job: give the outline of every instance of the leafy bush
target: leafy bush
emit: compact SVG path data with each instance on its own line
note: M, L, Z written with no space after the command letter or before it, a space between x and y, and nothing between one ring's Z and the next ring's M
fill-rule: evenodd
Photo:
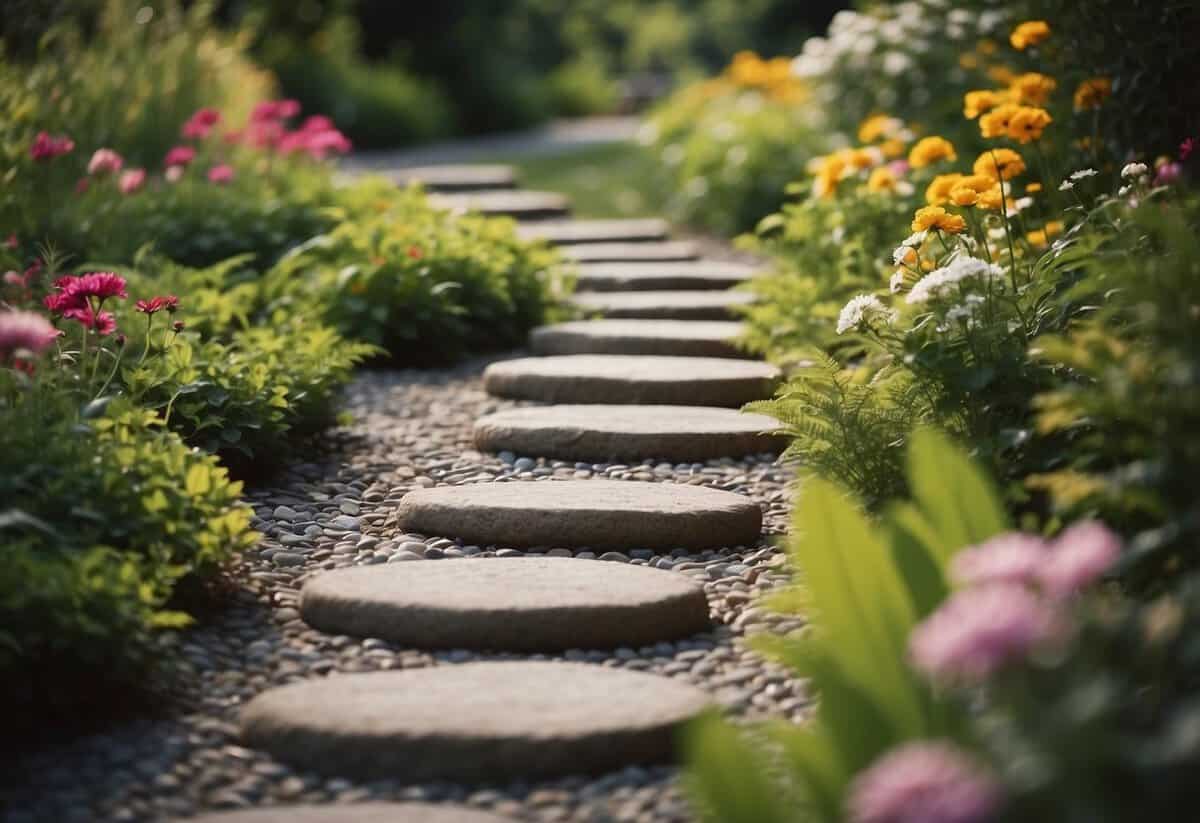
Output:
M379 180L346 192L341 216L356 215L290 252L265 276L264 285L270 309L317 315L346 335L383 347L396 361L425 362L449 359L467 351L492 350L521 343L530 327L543 321L563 288L556 266L559 257L546 246L519 241L511 221L470 215L458 216L431 208L416 188L396 195L386 183Z

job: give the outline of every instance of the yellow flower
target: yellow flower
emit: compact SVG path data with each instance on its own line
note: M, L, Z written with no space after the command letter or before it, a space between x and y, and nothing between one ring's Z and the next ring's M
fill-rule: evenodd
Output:
M990 66L987 70L987 77L997 84L1007 86L1013 82L1017 76L1015 72L1007 66L1002 64L997 64Z
M872 143L882 138L890 138L903 128L903 123L898 119L885 114L877 114L869 117L860 124L858 132L859 141L863 143Z
M966 92L964 99L964 116L968 119L973 119L1003 103L1008 102L1009 94L1005 91L981 90Z
M902 156L905 150L905 145L902 140L893 138L882 142L879 147L885 158L892 159Z
M970 52L959 54L958 63L960 67L967 70L971 70L977 68L979 64L979 59L977 55Z
M917 265L919 257L918 253L915 248L905 247L901 253L898 249L894 261L899 264L903 264L911 267Z
M1040 106L1045 104L1057 86L1057 82L1051 77L1035 72L1030 72L1017 76L1010 85L1010 93L1021 103Z
M949 213L943 208L939 206L928 206L918 209L914 216L911 226L912 232L925 231L934 229L953 234L961 233L966 227L965 219L959 215Z
M1026 169L1025 163L1020 155L1011 149L1001 148L980 154L973 165L974 174L989 177L994 180L1009 180L1023 173Z
M1094 77L1082 82L1074 92L1074 108L1078 111L1095 109L1100 108L1104 101L1112 94L1112 80L1105 77Z
M856 170L862 170L876 166L882 161L882 154L877 148L871 147L850 150L848 157L848 163Z
M1002 191L998 183L985 191L980 192L975 207L986 210L999 210L1003 202Z
M985 175L975 174L968 176L961 176L949 192L949 199L955 204L961 206L971 206L976 204L981 195L997 185L995 179Z
M1031 46L1036 46L1049 38L1051 31L1047 22L1040 20L1023 22L1014 29L1010 36L1011 45L1016 49L1022 51Z
M986 55L992 55L998 50L998 46L996 42L988 38L980 40L977 44L976 50L981 54Z
M887 166L881 166L874 169L870 175L867 184L868 189L873 192L891 192L895 190L899 181L895 174Z
M962 179L963 175L956 173L939 175L934 178L926 189L925 197L928 204L937 206L949 202L951 189Z
M1051 123L1053 119L1047 111L1041 108L1021 106L1011 118L1009 126L1009 136L1023 145L1041 138L1044 128Z
M1033 247L1045 247L1048 243L1047 233L1043 230L1031 230L1025 234L1025 238Z
M997 106L979 119L981 135L985 138L1008 137L1011 119L1021 107L1011 103L1004 103Z
M943 137L932 136L921 139L909 152L908 161L913 168L922 168L943 159L952 161L957 159L953 145Z
M1040 192L1043 190L1042 184L1037 182L1032 182L1026 185L1025 190L1027 194L1032 194Z
M1061 234L1064 229L1064 224L1060 221L1050 221L1045 224L1044 229L1048 237L1053 237Z
M979 195L974 189L968 186L959 185L952 189L950 193L950 199L952 203L958 206L966 207L975 205L978 200Z

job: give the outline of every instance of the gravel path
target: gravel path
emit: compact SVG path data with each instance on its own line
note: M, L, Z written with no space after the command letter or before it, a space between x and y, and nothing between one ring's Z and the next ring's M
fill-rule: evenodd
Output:
M321 778L294 770L237 742L236 717L240 706L266 688L332 672L363 672L520 657L453 650L431 654L377 640L324 635L302 623L296 609L297 589L308 574L344 566L492 554L511 557L521 553L511 548L473 545L400 531L395 524L396 503L410 489L448 484L545 481L558 477L697 484L750 496L763 506L766 536L755 546L656 557L648 551L606 552L602 560L667 567L703 581L717 629L674 643L602 651L579 649L531 658L582 661L681 678L709 690L733 717L803 717L808 704L800 683L743 646L747 627L769 625L778 633L799 629L801 623L766 614L753 604L757 594L785 581L781 554L769 540L785 530L790 474L767 455L684 464L648 460L635 466L545 461L511 454L484 455L472 450L472 426L477 416L523 404L489 397L481 388L482 361L439 372L365 371L347 391L343 406L355 415L356 425L329 433L327 453L312 462L296 462L273 486L248 491L264 540L230 571L230 606L203 625L182 634L183 670L175 701L162 712L70 743L27 754L11 770L4 821L161 820L209 810L305 802L352 802L373 799L461 802L531 821L679 821L692 819L672 767L629 768L603 776L500 785L406 784L404 777L367 783ZM594 553L550 548L548 554L592 559Z

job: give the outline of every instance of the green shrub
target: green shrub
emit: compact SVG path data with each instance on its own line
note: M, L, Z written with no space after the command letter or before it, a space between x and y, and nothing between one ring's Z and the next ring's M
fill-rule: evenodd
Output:
M383 347L397 362L445 361L466 352L491 350L521 344L529 328L545 320L561 290L557 254L544 245L525 243L517 238L512 221L471 215L457 216L431 208L417 189L397 193L383 181L363 185L344 194L343 221L331 231L310 240L284 257L264 278L269 308L302 313L311 312L348 336Z

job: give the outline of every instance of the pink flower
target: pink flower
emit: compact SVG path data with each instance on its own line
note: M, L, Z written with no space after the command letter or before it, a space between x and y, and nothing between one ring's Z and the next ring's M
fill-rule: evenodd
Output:
M65 318L77 321L87 329L95 331L101 336L107 336L116 331L116 324L114 316L109 312L95 310L90 306L80 309L73 309L62 314Z
M892 173L898 177L904 177L910 170L910 165L906 159L898 159L889 163L887 167Z
M923 741L901 745L886 753L853 780L848 789L847 818L851 823L985 823L995 818L1003 802L1002 787L974 758L950 742L938 741Z
M1038 568L1047 558L1049 554L1047 542L1036 536L1015 532L1009 532L992 538L982 544L964 549L955 556L951 563L951 574L955 581L964 585L978 585L990 583L1030 583L1036 579Z
M296 116L300 111L300 106L297 101L289 99L271 101L264 101L256 105L251 114L250 118L251 122L262 122L286 119Z
M1085 588L1095 582L1112 567L1121 554L1122 546L1119 536L1097 521L1082 521L1065 530L1053 543L1051 554L1039 572L1039 578L1044 590L1053 597L1066 597Z
M924 621L914 628L909 639L910 658L915 667L938 680L980 682L1009 663L1022 659L1035 649L1060 635L1063 621L1056 609L1024 585L1006 583L996 583L956 592Z
M106 174L119 172L123 166L123 159L116 151L106 148L101 148L94 153L88 165L88 173L94 175Z
M176 146L169 150L164 161L164 165L169 166L186 166L196 157L196 150L189 146Z
M1179 158L1181 160L1186 161L1195 150L1200 143L1195 137L1188 137L1180 143Z
M183 166L173 165L167 167L164 172L164 179L170 183L176 183L183 177L185 170Z
M211 182L217 184L224 184L232 181L234 177L234 169L227 164L220 164L210 168L207 174L207 179Z
M128 170L122 173L118 180L118 189L122 194L127 195L134 193L142 188L146 179L146 173L144 169L138 168Z
M144 299L136 301L135 307L137 311L144 313L148 315L152 315L163 309L173 313L178 308L179 298L173 295L157 296L147 300Z
M52 136L42 130L36 136L30 148L30 153L33 159L39 161L53 158L71 152L75 146L74 141L66 136Z
M217 109L207 108L201 108L192 115L184 124L181 130L181 134L184 138L193 139L204 139L208 137L214 127L220 122L221 116Z
M0 360L6 359L15 353L21 351L29 352L35 355L45 350L58 335L58 330L44 317L38 313L25 311L0 312Z
M76 276L64 276L57 279L54 285L55 290L44 298L43 303L53 314L73 319L79 319L80 313L91 313L91 300L96 299L98 307L111 297L122 299L127 297L125 278L111 272L97 272Z
M1155 186L1171 185L1177 183L1181 178L1183 174L1183 167L1181 163L1177 162L1167 162L1158 166L1154 182Z

